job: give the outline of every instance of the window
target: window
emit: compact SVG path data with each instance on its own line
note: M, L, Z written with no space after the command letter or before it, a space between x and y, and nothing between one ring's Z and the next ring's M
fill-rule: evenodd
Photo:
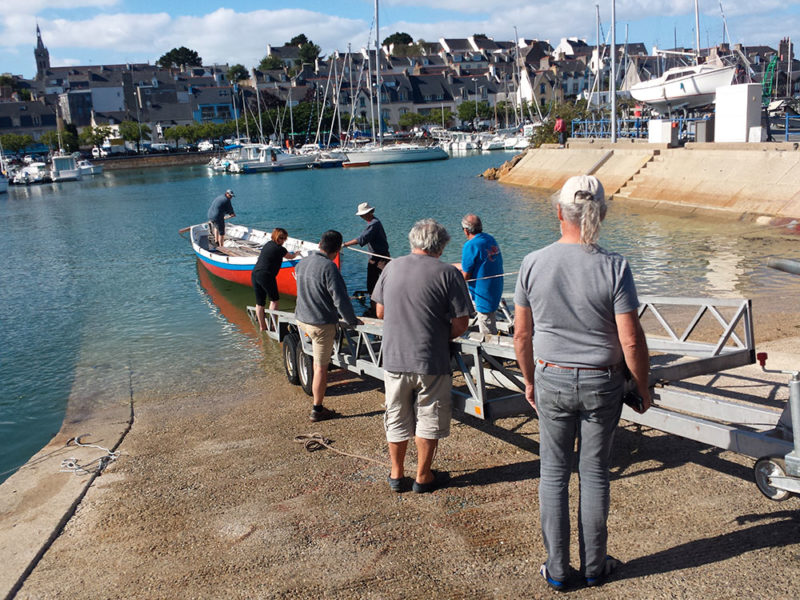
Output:
M201 106L201 121L207 121L215 119L215 111L213 106Z
M217 118L225 120L231 120L231 111L229 106L225 105L226 106L221 106L217 107Z
M541 83L540 86L540 94L545 94L546 92L546 87L544 83Z

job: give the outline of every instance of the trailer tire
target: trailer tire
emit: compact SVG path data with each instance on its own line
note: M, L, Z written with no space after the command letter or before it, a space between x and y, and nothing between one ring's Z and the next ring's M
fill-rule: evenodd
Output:
M787 500L793 493L775 487L770 484L769 478L773 476L782 477L786 477L786 470L783 458L773 457L763 457L756 462L754 468L754 476L757 487L767 498L779 502Z
M299 384L305 393L309 396L313 396L313 357L305 353L301 344L297 344L296 360L297 370L298 372Z
M297 333L290 333L284 338L282 346L283 360L284 367L287 378L290 384L295 385L299 384L299 378L297 356L297 350L300 345Z

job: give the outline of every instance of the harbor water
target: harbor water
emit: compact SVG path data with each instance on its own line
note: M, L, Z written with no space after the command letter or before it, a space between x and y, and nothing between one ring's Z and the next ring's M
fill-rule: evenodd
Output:
M44 446L61 427L68 404L80 397L83 406L101 408L108 400L178 388L189 391L254 367L263 359L263 350L245 316L244 307L253 302L251 290L216 279L197 264L187 238L177 234L181 227L204 221L210 200L228 188L234 189L235 222L265 229L281 225L293 236L316 241L325 229L336 228L349 240L360 232L364 222L354 214L360 201L375 205L395 256L408 252L407 232L417 219L431 217L443 223L454 237L442 259L457 263L464 240L459 221L466 212L476 212L501 245L506 272L515 272L525 254L558 238L558 224L546 194L483 180L478 174L512 157L498 152L429 163L390 165L361 169L300 171L239 176L213 175L203 166L114 171L79 182L13 188L0 196L3 266L0 279L0 482ZM777 301L794 302L800 290L800 279L766 268L767 257L799 258L800 238L782 229L684 216L652 214L644 209L611 203L600 244L629 258L640 294L742 297L769 296ZM364 289L366 256L345 250L341 267L350 291ZM513 293L514 275L505 278L505 293ZM293 299L283 299L281 307L291 309Z

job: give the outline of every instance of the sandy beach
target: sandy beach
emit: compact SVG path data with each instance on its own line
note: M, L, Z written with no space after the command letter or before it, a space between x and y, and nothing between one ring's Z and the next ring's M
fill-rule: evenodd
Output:
M378 381L353 379L345 372L333 371L327 403L345 418L316 424L308 422L310 399L282 376L277 344L264 338L264 361L244 369L246 377L200 391L185 388L141 398L133 389L133 422L120 447L121 455L89 488L61 533L19 587L16 598L304 598L511 598L551 596L537 572L544 557L538 514L538 421L531 415L485 423L467 416L454 420L452 436L442 443L434 467L451 473L451 484L428 495L390 492L387 484L388 456L382 425L382 392ZM613 464L609 551L626 564L606 587L569 592L576 597L691 598L794 598L800 576L800 505L797 498L777 504L762 497L752 480L752 459L623 422L617 434ZM779 307L766 305L756 317L758 350L769 349L772 368L787 367L797 355L798 337L793 337L800 315L784 315ZM755 393L778 403L786 400L785 375L768 376L750 365L713 379L714 387ZM8 539L22 551L37 540L13 538L25 519L11 509L23 471L0 487L3 509L1 547L4 560L14 561ZM316 432L330 439L334 448L360 457L345 456L324 448L310 453L294 437ZM577 509L577 476L572 479L573 516ZM52 473L49 478L81 479L69 473ZM36 468L62 460L58 452ZM573 538L573 565L577 564L577 540ZM124 418L114 422L122 433Z

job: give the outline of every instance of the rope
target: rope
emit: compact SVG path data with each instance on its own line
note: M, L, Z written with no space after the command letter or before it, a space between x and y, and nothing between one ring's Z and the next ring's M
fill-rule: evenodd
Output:
M369 457L361 455L349 453L334 448L330 445L333 441L324 437L318 433L312 433L308 434L295 435L294 442L303 444L306 450L310 452L314 452L326 448L335 452L341 455L359 459L374 463L386 467L391 467L389 464Z
M371 256L388 260L391 260L391 257L382 255L367 251L355 248L351 246L345 247L350 250ZM501 277L508 275L514 275L519 273L519 270L514 272L508 272L496 275L488 276L479 278L475 278L466 280L466 281L471 282L481 280L494 278Z
M60 472L72 472L76 475L82 475L94 473L100 473L108 463L116 461L120 455L120 451L112 451L104 447L93 444L86 444L81 441L81 438L90 434L82 434L67 441L66 447L72 444L80 447L91 448L96 448L105 451L106 454L86 464L80 464L77 459L73 457L68 459L62 460ZM90 468L95 464L97 465L94 469Z
M347 246L346 248L352 251L357 252L368 255L387 260L391 260L391 257L381 255L371 252L355 248L351 246Z

